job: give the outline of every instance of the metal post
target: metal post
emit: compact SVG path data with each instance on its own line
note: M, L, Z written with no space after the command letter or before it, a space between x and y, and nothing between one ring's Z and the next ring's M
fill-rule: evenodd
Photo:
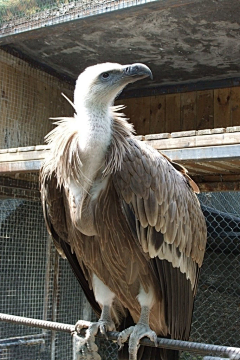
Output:
M47 237L46 250L46 270L45 274L44 291L44 295L43 314L43 320L47 320L48 307L49 293L50 274L51 266L51 250L52 240L50 236Z
M52 321L55 322L56 322L57 318L57 307L58 291L59 271L59 255L57 251L58 250L55 250L54 263L54 273L53 292L52 311ZM56 335L56 331L52 331L51 340L51 360L55 360L55 351Z
M46 250L46 262L45 266L46 270L45 273L44 290L44 294L43 313L43 320L47 320L48 316L49 294L49 289L51 273L51 250L52 240L50 236L47 237ZM47 334L47 330L45 329L42 330L44 338ZM44 351L45 345L44 343L41 348L42 351Z
M72 338L73 352L73 360L77 360L77 355L79 347L78 345L79 341L78 340L78 336L75 334L74 333Z

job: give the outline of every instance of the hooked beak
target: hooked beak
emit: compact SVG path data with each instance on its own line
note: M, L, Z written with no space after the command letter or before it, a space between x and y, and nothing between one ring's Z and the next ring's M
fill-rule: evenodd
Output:
M128 82L134 82L141 79L148 77L152 78L153 80L153 76L151 71L146 65L139 63L134 63L136 64L128 65L124 66L123 69L124 77L128 79Z

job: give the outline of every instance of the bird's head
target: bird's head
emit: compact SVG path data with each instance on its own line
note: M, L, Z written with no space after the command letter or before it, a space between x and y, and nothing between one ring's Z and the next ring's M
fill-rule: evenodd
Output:
M138 80L148 77L152 78L152 72L145 64L137 63L130 65L122 65L115 63L104 63L88 67L83 73L81 73L77 80L74 95L74 103L77 114L81 106L104 105L108 106L112 105L114 100L119 93L123 90L125 86Z

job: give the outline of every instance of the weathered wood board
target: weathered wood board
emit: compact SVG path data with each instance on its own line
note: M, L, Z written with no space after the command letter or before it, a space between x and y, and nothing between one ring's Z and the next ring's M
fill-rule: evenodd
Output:
M137 133L142 135L169 132L175 132L185 130L196 130L227 127L240 126L240 87L236 87L208 90L203 90L181 93L170 94L141 98L122 99L117 101L117 104L126 104L127 107L124 112L134 125ZM145 116L149 116L148 120Z

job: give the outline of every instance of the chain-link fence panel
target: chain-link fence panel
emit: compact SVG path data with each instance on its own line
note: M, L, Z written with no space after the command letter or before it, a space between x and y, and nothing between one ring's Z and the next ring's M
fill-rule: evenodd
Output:
M206 219L208 231L208 237L207 248L202 269L201 268L200 279L194 309L192 328L190 340L200 342L225 345L240 347L240 238L240 192L213 192L209 193L203 193L198 196ZM184 353L182 358L198 360L203 358L200 356L192 357L194 356Z
M218 343L224 345L240 346L240 260L240 192L223 192L221 193L204 193L199 196L204 214L206 218L208 231L208 238L207 249L200 277L199 287L195 305L192 335L196 340L201 342ZM201 328L198 324L201 323Z
M1 312L33 318L52 320L70 324L74 324L78 319L95 320L94 315L73 274L67 261L57 258L54 247L49 244L40 202L20 199L2 199L0 210L1 289L0 298ZM240 249L240 239L239 192L204 193L199 196L208 226L208 244L205 259L201 273L194 311L191 337L191 341L234 346L240 346ZM1 339L6 339L14 337L31 337L36 340L43 339L45 343L40 342L31 346L12 346L0 351L0 360L10 360L16 358L24 360L63 360L72 360L72 344L70 335L4 323L0 323ZM103 360L117 359L117 348L116 344L99 340L100 352ZM193 355L183 352L182 359L198 360L203 358L197 354Z

